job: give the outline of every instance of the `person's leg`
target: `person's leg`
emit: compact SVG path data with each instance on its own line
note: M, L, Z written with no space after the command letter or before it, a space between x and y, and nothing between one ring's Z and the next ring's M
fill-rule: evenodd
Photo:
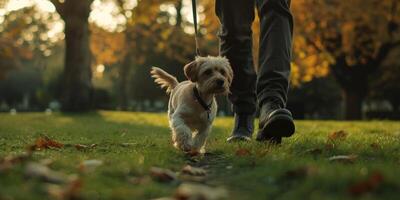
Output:
M256 140L275 140L280 143L281 137L288 137L294 133L294 126L291 114L288 110L284 109L286 105L289 82L292 40L293 24L293 19L289 8L290 0L257 0L257 6L260 19L260 30L259 71L257 79L257 86L256 91L260 109L260 131Z
M253 131L254 114L256 109L256 96L255 92L256 76L253 63L252 50L252 33L251 26L254 19L254 14L255 4L254 0L216 0L216 13L221 23L221 28L219 33L220 43L220 54L227 57L232 67L234 74L233 81L231 87L231 92L229 98L233 105L233 111L235 114L235 126L232 135L240 137L228 138L228 141L235 138L250 139Z

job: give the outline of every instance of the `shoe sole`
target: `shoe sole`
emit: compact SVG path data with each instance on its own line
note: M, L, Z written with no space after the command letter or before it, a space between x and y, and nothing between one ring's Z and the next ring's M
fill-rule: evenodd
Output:
M228 138L227 141L228 142L234 142L247 141L251 141L251 138L246 136L232 136Z
M258 135L256 139L260 141L268 140L270 138L274 138L289 137L293 135L295 131L295 128L292 117L288 115L284 114L276 114L270 118L261 130L260 130Z

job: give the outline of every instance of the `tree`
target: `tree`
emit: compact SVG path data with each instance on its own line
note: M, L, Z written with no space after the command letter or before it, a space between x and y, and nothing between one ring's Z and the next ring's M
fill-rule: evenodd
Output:
M53 67L54 63L49 66L45 62L49 57L61 39L60 35L52 35L49 39L49 34L53 26L58 23L59 17L56 13L46 12L41 11L35 6L29 6L21 9L6 12L3 21L0 26L3 31L0 32L0 69L3 80L0 81L0 100L14 106L19 105L23 102L24 106L21 109L31 109L38 106L43 108L48 103L41 97L46 96L43 91L44 89L43 85L48 77L44 72Z
M369 80L376 72L389 53L396 47L400 45L399 22L400 24L400 8L397 0L368 0L338 1L326 0L322 1L312 0L300 0L291 2L297 26L295 30L295 38L294 43L296 70L307 70L310 78L314 75L320 74L328 69L334 75L342 90L345 103L345 119L361 119L362 115L361 106L370 89Z
M181 66L190 60L188 54L194 52L194 39L182 30L188 23L181 14L182 4L181 0L145 0L138 1L135 7L129 6L129 1L116 0L120 11L126 20L124 27L125 39L125 56L121 63L119 70L119 82L118 86L119 94L119 109L124 110L128 109L128 101L131 97L142 100L145 97L154 96L153 88L155 88L148 75L149 67L153 65L157 65L165 67L172 67L168 70L173 73L177 71L182 72ZM176 13L169 13L171 9L175 9Z
M400 48L398 48L392 52L388 57L388 58L379 70L377 77L376 76L371 85L372 89L370 93L369 97L373 99L381 99L388 100L391 104L393 108L393 113L400 113L400 83L399 85L400 79L400 62L399 58L400 52Z
M4 79L9 71L16 69L21 67L21 61L26 60L32 59L33 55L33 49L29 48L26 41L23 37L23 33L29 32L29 34L33 34L28 30L33 27L27 22L32 20L30 17L31 14L35 13L35 8L26 8L28 9L13 11L6 14L3 21L0 25L0 79Z
M68 0L64 1L56 0L51 0L61 17L65 23L65 63L63 75L63 94L61 100L63 110L72 112L81 111L86 111L91 109L92 90L93 88L91 80L92 76L91 65L91 55L89 45L89 30L88 19L90 11L90 6L93 0Z

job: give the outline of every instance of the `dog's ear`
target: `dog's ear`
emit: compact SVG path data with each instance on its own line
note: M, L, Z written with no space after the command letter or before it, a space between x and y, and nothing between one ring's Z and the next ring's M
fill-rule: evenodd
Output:
M193 61L184 66L184 73L188 80L193 81L191 82L196 82L197 80L198 64L197 60Z

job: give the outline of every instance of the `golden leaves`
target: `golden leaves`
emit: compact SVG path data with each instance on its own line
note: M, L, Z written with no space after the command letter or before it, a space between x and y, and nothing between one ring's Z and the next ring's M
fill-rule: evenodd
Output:
M348 66L361 65L367 64L369 60L376 56L376 51L380 48L380 44L384 43L392 39L399 39L397 34L397 38L390 38L388 32L388 25L392 19L396 23L400 23L400 18L393 17L391 10L393 10L391 1L387 0L382 1L374 0L367 3L361 0L347 1L325 1L299 0L292 2L291 8L294 18L296 24L293 44L295 69L292 78L292 83L298 84L309 81L315 77L326 76L329 72L329 66L335 63L335 59L340 55L344 55ZM398 5L394 12L400 12L400 8Z
M95 65L100 64L110 65L115 63L121 61L125 55L126 50L125 43L125 37L124 33L118 32L110 32L92 24L91 29L90 48L95 60Z

